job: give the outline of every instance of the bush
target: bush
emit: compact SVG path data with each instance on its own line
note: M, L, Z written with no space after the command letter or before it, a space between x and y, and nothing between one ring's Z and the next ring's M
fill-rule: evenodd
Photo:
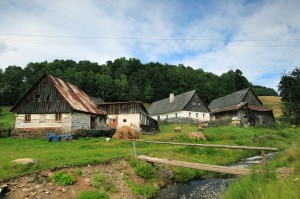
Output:
M105 178L103 176L101 173L97 173L94 177L93 179L94 179L93 187L98 188L102 187L104 190L112 193L117 193L119 190L117 188L112 182Z
M63 173L64 172L59 171L57 172L56 172L53 178L55 182L59 185L71 185L76 181L74 177L72 175Z
M158 188L152 185L142 184L137 184L128 180L127 183L130 188L131 188L133 195L138 196L144 196L146 198L153 198L156 194L158 190Z
M156 171L156 169L150 164L144 161L140 161L135 159L131 159L130 162L131 166L135 169L136 174L140 177L144 178L145 179L150 179L154 178Z
M109 199L109 198L108 194L104 192L102 193L100 193L96 191L83 191L85 192L81 192L78 197L78 199Z

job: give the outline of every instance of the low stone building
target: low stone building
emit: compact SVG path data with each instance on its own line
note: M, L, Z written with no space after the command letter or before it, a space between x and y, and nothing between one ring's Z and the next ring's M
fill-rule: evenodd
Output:
M37 81L16 104L12 107L11 111L15 113L16 117L15 130L15 134L18 136L28 137L35 136L44 136L47 131L50 131L61 134L66 133L70 133L80 129L99 129L103 123L104 124L106 120L106 115L104 111L100 110L87 94L86 94L77 87L69 83L45 73Z

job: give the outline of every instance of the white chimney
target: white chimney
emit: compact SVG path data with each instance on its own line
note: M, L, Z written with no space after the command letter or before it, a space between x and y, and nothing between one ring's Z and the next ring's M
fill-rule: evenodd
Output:
M174 93L170 93L169 97L169 101L170 103L174 101Z

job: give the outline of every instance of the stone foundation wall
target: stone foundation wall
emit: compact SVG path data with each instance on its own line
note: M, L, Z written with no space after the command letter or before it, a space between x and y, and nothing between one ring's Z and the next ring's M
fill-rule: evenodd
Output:
M24 129L20 128L18 128L14 130L11 135L15 137L22 138L46 138L47 132L52 132L58 134L65 134L63 130L58 128L28 128Z

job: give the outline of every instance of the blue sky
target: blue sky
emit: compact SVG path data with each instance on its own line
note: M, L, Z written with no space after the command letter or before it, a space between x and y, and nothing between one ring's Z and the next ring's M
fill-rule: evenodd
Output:
M31 62L53 61L55 59L89 60L101 64L120 57L134 57L140 59L143 63L156 62L189 66L219 75L230 70L240 69L243 73L253 84L271 87L276 89L282 74L293 70L300 62L300 0L232 1L217 0L213 1L200 0L77 0L0 0L0 67L3 69L10 65L16 65L24 67Z

